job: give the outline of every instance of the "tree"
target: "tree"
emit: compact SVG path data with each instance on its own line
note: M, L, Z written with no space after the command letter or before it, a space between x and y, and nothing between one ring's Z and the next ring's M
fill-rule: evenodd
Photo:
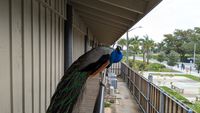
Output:
M143 58L143 62L146 62L146 58L147 60L147 64L149 64L150 54L151 51L154 46L154 42L151 38L150 40L148 35L146 35L145 35L143 40L142 38L142 46Z
M133 56L133 61L135 61L135 55L139 53L140 49L139 48L140 43L139 36L135 36L135 37L130 39L129 49Z
M122 47L123 50L124 46L126 46L127 40L125 39L121 39L116 43Z
M172 50L171 52L170 50L170 52L167 57L168 57L167 63L169 66L173 66L176 65L176 61L177 62L179 58L179 54L176 52Z
M154 53L158 53L164 50L165 46L165 43L163 42L159 42L161 43L157 43L155 44Z
M144 39L140 39L140 44L142 45L141 49L143 60L144 64L146 62L145 53L146 53L144 43L145 40Z
M174 34L168 34L163 36L167 37L164 39L165 45L166 43L165 53L167 54L171 53L169 52L172 51L172 50L177 52L178 53L179 53L181 61L183 61L183 60L185 57L186 52L183 48L182 46L185 42L186 43L185 37L173 35Z
M157 59L159 62L163 62L165 59L165 53L164 52L160 52L157 57Z
M200 55L200 27L196 27L193 29L189 29L185 30L177 29L171 34L168 34L164 35L165 39L163 41L164 45L163 43L162 47L161 51L164 51L166 55L166 56L170 56L170 52L173 51L177 52L180 56L180 61L184 62L187 57L192 57L194 52ZM167 59L169 60L168 62L170 63L174 61ZM196 44L196 50L194 51L194 48ZM158 49L161 48L161 47L157 47ZM158 50L157 50L155 51L160 51Z

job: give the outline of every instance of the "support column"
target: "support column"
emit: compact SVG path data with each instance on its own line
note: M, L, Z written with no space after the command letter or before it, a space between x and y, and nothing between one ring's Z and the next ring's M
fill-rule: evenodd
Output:
M64 41L64 70L65 72L72 63L72 54L73 40L72 25L73 18L72 17L73 12L72 10L72 6L68 4L67 5L67 20L65 20L65 26L64 30L65 28L64 32L65 30L64 35L65 35L64 38L65 38Z
M84 39L84 52L86 53L88 50L88 27L87 30L85 31L87 31L85 36Z

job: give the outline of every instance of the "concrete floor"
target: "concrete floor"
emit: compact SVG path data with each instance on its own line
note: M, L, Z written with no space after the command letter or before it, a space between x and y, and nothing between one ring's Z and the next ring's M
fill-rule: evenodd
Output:
M117 99L116 103L112 104L111 107L112 108L106 108L105 113L142 113L138 105L131 94L130 93L125 83L120 79L118 79L118 88L119 94L116 94L116 97L121 99Z

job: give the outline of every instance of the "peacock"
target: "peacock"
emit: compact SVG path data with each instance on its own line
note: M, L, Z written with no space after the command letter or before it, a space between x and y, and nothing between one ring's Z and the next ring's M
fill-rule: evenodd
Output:
M51 99L50 105L49 106L47 110L47 113L71 113L76 102L85 84L88 77L93 76L94 76L105 69L105 68L111 67L112 63L116 63L120 61L122 59L123 55L121 52L121 47L117 45L116 49L113 49L109 47L104 46L100 46L95 48L94 48L78 58L67 70L61 80L58 84L54 94Z

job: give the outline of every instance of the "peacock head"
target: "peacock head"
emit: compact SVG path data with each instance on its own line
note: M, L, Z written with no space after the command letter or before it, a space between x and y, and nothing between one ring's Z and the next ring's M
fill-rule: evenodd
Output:
M121 46L117 46L116 49L118 52L121 52L122 49Z

